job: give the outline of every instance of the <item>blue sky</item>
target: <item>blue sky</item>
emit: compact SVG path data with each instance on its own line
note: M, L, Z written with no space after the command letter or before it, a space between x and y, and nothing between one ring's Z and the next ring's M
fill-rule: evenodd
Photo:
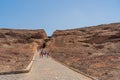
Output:
M120 0L0 0L0 28L6 28L25 29L45 29L48 35L52 35L53 31L54 31L57 29L63 29L61 30L67 29L84 27L94 25L105 24L109 23L120 22Z

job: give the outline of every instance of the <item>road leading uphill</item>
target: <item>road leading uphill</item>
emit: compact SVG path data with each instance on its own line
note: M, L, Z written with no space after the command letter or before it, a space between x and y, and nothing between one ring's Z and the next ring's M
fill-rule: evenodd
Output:
M73 71L66 67L55 61L51 58L45 58L47 57L39 58L38 54L37 52L36 57L33 64L31 71L29 73L19 74L4 75L0 75L0 80L93 80L85 76Z

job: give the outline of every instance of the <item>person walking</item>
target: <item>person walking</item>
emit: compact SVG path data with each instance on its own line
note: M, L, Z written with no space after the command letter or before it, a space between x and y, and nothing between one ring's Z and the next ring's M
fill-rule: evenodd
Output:
M49 51L45 50L47 49L41 48L39 54L40 58L43 58L45 55L47 58L51 55L49 54L51 50Z
M39 56L42 57L43 57L44 53L44 49L42 47L40 50Z
M47 51L45 51L47 59L49 56L49 52Z

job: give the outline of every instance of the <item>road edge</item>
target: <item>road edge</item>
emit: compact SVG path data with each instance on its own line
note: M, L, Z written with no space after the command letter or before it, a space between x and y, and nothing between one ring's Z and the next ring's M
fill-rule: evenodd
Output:
M25 69L13 71L1 72L0 71L0 75L3 75L14 74L27 73L31 70L32 66L36 56L37 52L37 50L36 50L31 61L27 67Z
M93 80L100 80L96 78L84 73L80 71L79 70L69 66L59 61L52 57L51 56L52 59L61 64L74 71L87 77L91 78Z

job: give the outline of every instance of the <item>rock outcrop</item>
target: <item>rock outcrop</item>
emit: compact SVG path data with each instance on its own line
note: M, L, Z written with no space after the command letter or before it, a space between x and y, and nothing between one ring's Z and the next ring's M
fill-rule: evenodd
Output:
M120 23L114 23L110 24L107 24L82 28L67 30L56 30L53 34L52 38L51 39L48 43L49 45L51 42L52 46L52 51L51 53L52 57L61 62L69 66L77 69L83 72L99 79L100 80L119 80L120 78Z
M111 24L107 24L95 26L88 27L75 29L63 30L57 30L53 33L52 37L48 38L44 30L20 30L4 29L0 29L0 70L1 72L19 70L25 68L30 62L34 54L37 49L44 45L46 50L48 50L53 58L61 62L86 74L90 75L99 79L100 80L119 80L120 78L120 23L113 23Z
M23 69L27 67L31 61L33 57L33 56L37 49L41 47L45 41L43 40L47 38L47 36L44 30L40 29L42 30L21 30L5 29L0 29L0 72L6 72L19 70Z

